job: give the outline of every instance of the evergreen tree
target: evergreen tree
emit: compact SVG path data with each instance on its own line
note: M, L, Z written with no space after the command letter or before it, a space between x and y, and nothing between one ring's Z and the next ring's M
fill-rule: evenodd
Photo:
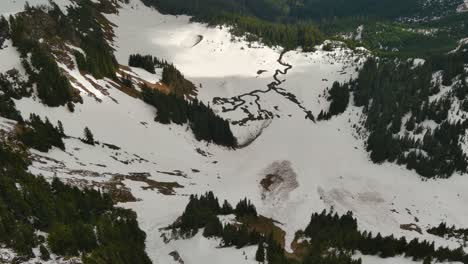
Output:
M84 137L83 142L90 145L94 145L95 143L94 137L91 131L88 127L85 127L84 132Z
M57 124L58 125L57 130L58 128L58 131L62 137L65 136L63 125L61 121L59 120Z
M257 262L264 263L265 259L265 250L263 241L261 241L258 246L255 257L255 259Z
M237 141L231 131L229 122L216 115L210 107L196 100L189 102L173 93L169 94L165 94L151 88L143 87L142 92L143 100L157 108L157 114L155 121L165 124L173 123L180 124L189 123L190 127L194 134L196 139L201 141L202 140L233 148L237 146Z

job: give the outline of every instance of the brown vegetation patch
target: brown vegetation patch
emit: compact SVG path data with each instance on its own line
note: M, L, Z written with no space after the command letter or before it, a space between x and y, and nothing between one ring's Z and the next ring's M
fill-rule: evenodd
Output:
M161 182L150 179L149 178L150 175L147 173L130 173L130 175L125 177L127 179L146 183L149 186L145 186L141 188L144 190L152 190L157 189L161 194L168 195L174 195L175 193L174 189L177 188L183 188L183 186L176 182Z
M278 222L270 218L267 218L263 216L259 215L257 218L249 216L245 216L237 219L240 223L244 224L250 229L262 234L268 235L272 234L274 240L283 247L285 246L285 231L284 231L276 225Z
M301 234L297 233L294 239L291 244L292 253L286 252L285 253L287 257L301 261L299 260L301 260L306 256L308 252L308 248L309 244L306 240L302 239L303 237Z

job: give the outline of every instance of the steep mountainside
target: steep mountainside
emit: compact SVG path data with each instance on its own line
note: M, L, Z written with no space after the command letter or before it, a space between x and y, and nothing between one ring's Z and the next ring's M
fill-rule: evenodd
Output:
M348 8L339 1L263 1L41 0L30 1L10 0L0 4L0 109L0 263L261 263L374 263L467 263L468 143L468 51L464 9L462 1L381 1L358 1Z

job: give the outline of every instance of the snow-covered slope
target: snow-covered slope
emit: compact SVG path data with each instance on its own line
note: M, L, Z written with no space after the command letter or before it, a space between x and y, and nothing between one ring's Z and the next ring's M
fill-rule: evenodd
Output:
M286 247L288 251L296 230L306 227L312 213L333 207L339 214L351 210L358 219L359 228L388 235L424 238L435 241L437 245L459 246L457 242L402 229L400 225L415 224L423 229L437 225L442 221L464 228L468 227L467 194L468 176L456 175L447 180L423 180L414 172L394 164L375 165L371 162L354 125L358 124L362 114L359 108L351 107L343 114L329 121L316 123L306 117L307 110L315 116L329 104L324 96L326 90L335 81L343 82L355 77L367 54L364 50L351 51L338 45L332 52L325 52L319 46L315 52L305 53L298 50L285 53L280 63L281 48L271 48L231 37L228 28L211 28L201 24L189 22L189 17L163 15L145 6L138 0L131 0L129 5L123 4L118 13L106 16L115 26L115 54L120 64L126 65L131 53L149 54L173 62L198 88L198 98L212 105L220 115L233 121L243 120L248 112L258 116L265 110L272 114L271 118L247 122L243 125L232 125L233 130L241 143L253 141L242 149L233 150L196 141L187 126L165 125L154 122L155 109L147 104L120 91L111 80L95 80L89 75L86 80L77 70L63 68L91 93L80 90L85 103L76 105L75 112L71 114L65 107L49 108L33 97L14 101L24 117L34 113L49 118L54 124L59 120L63 123L66 134L76 138L65 139L66 151L54 149L48 153L33 152L35 159L30 168L31 172L49 177L57 176L79 185L104 187L108 184L115 184L122 189L128 188L137 201L120 204L136 211L142 228L147 234L147 252L155 263L174 263L171 252L177 251L185 263L253 263L255 248L250 247L239 250L232 248L217 249L217 242L198 235L189 240L175 240L165 243L160 229L172 223L182 213L190 194L199 194L211 190L221 199L227 199L233 203L244 197L251 199L261 214L279 221L286 232ZM10 42L7 48L0 50L0 60L10 63L1 67L2 71L15 67L21 68ZM119 149L103 145L89 146L78 140L86 126L92 130L96 139L102 143L116 145ZM282 176L282 181L268 192L259 183L268 173ZM281 82L279 91L268 90L267 85L274 81L274 71L288 68L284 64L293 66L286 73L276 76ZM141 78L154 83L160 76L133 70ZM2 14L20 11L17 0L14 5L2 7ZM378 263L379 258L363 257L363 263ZM408 260L398 259L381 263L412 263ZM95 89L89 80L99 84L100 90ZM292 100L282 92L292 94L297 101ZM224 113L223 109L232 109L233 105L242 105ZM258 90L267 91L250 94Z

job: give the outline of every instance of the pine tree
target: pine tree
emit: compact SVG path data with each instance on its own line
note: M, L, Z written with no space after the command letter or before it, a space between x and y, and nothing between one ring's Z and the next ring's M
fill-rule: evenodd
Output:
M258 246L255 257L255 260L261 263L264 263L265 259L265 250L263 241L261 241Z
M232 214L233 212L233 208L230 203L226 200L225 199L221 209L221 214L226 215Z
M94 137L91 131L88 127L85 127L84 132L84 138L83 142L90 145L94 145L95 143Z
M57 126L58 132L59 132L61 136L65 136L63 125L61 121L59 119L58 124L58 128Z

